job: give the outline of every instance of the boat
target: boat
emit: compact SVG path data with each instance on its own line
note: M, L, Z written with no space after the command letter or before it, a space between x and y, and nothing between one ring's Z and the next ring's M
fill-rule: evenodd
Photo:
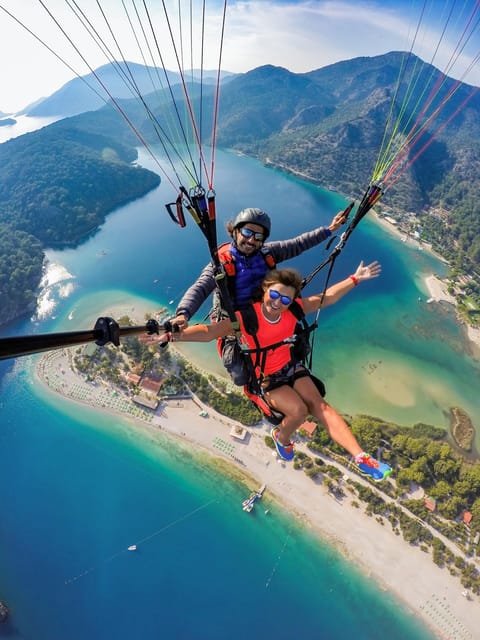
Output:
M137 549L137 545L133 544L128 547L128 551L136 551Z
M266 485L262 485L258 490L251 493L250 497L242 502L242 506L243 510L247 512L251 512L257 499L261 499L265 490Z
M250 497L242 502L242 506L243 510L247 512L251 512L253 508L255 502L257 498L256 496L257 496L256 492L255 492L250 495Z

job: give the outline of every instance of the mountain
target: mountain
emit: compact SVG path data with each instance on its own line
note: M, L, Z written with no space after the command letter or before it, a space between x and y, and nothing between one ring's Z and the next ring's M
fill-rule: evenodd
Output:
M267 65L230 78L222 87L217 134L217 146L236 149L261 161L352 197L359 199L368 185L381 148L386 123L391 115L395 121L400 111L414 123L414 108L426 101L424 87L439 84L439 100L455 89L452 97L435 119L435 129L440 129L431 144L382 198L381 204L403 214L415 214L416 228L458 270L468 272L480 270L480 236L477 231L480 221L480 92L471 99L472 87L445 77L434 67L413 56L408 57L418 79L416 84L411 84L406 72L397 88L400 70L405 64L405 52L392 52L381 56L357 58L298 75L283 68ZM100 109L92 116L81 114L75 125L94 134L109 134L128 144L136 144L129 130L113 118L112 109ZM151 144L159 142L152 132L151 123L139 101L121 99L121 106ZM172 99L168 90L147 97L151 110L162 120L171 108ZM202 87L203 114L213 112L214 86ZM189 87L193 111L199 112L200 86L193 84ZM181 86L177 84L172 89L180 113L186 112ZM210 122L204 120L203 139L208 139Z
M260 67L234 79L223 89L217 138L217 145L237 149L264 162L299 175L313 182L357 198L361 197L370 180L381 146L387 120L391 111L394 119L403 107L405 117L415 118L415 112L408 109L426 102L424 87L438 84L440 100L456 87L455 80L443 77L436 68L413 57L418 79L416 85L409 84L405 75L397 90L399 72L406 56L401 51L370 58L364 57L338 63L304 74L293 74L285 69L271 66ZM460 83L450 100L434 120L434 129L440 131L431 144L385 195L381 203L401 212L413 212L418 216L419 224L437 249L455 266L466 271L480 270L480 103L480 92L472 96L472 86ZM410 95L405 107L403 100L408 91Z
M442 79L440 96L457 89L436 121L442 128L429 147L380 201L398 213L409 213L415 220L415 227L461 273L480 273L480 93L467 102L473 88L442 76L438 70L418 59L414 60L421 82L410 86L405 76L397 89L397 79L406 54L394 52L381 56L358 58L299 75L275 66L264 66L230 78L222 87L216 145L234 149L358 200L368 185L380 150L389 113L394 116L421 100L426 83ZM87 111L0 145L0 222L17 233L3 259L0 250L0 286L15 268L14 252L24 257L28 233L46 247L75 242L98 227L106 214L118 205L153 188L159 179L155 174L138 172L130 163L135 159L138 140L112 104L92 112L90 103ZM158 145L158 132L153 129L151 119L140 101L121 97L116 102L148 143ZM35 108L56 104L58 109L73 110L81 109L80 80L73 81ZM214 85L189 84L192 111L199 113L201 99L204 114L211 114L215 95ZM172 108L170 89L144 96L159 121L167 121L166 112ZM179 113L187 113L180 84L171 86ZM203 140L208 140L210 123L204 118ZM104 77L118 78L111 68L103 67ZM471 294L480 296L478 277ZM400 107L407 92L411 94L407 106ZM30 257L38 267L38 248Z
M65 117L99 109L112 99L129 99L137 95L132 88L133 83L142 95L155 93L157 87L179 84L181 80L179 73L130 62L120 62L107 64L80 78L75 78L68 82L50 96L39 101L21 111L31 117L41 117L60 116ZM203 71L203 81L207 84L213 84L217 78L217 71ZM200 78L200 71L194 69L193 73L185 71L185 77ZM221 74L222 82L227 81L235 75L226 71Z
M5 126L10 126L16 123L16 120L10 117L5 117L1 119L0 120L0 127Z
M417 227L458 270L471 272L480 268L480 236L477 232L480 220L480 92L463 106L471 94L472 87L442 76L439 70L412 55L408 56L410 67L415 69L416 85L405 71L397 88L400 70L405 67L406 53L392 52L381 56L357 58L333 64L307 73L295 74L283 68L266 65L238 75L229 74L222 86L216 145L239 150L262 161L357 199L361 197L370 180L381 147L387 121L403 109L404 117L415 118L414 108L426 101L423 87L438 84L440 100L455 88L454 94L435 119L434 125L441 130L428 148L387 192L380 203L402 213L414 213L417 218ZM116 119L111 108L96 110L94 117L83 113L75 125L93 134L108 134L127 144L135 144L135 140L127 127ZM150 143L158 143L147 115L139 100L118 97L120 104ZM204 115L213 112L214 84L202 86L192 83L189 88L193 108L198 114L201 94ZM162 120L172 106L170 91L166 89L145 97L153 112ZM76 79L36 107L42 109L66 96L75 88L76 110L81 108L80 80ZM97 70L107 82L111 79L118 95L127 93L111 64ZM138 84L150 88L149 70L137 64ZM184 112L182 85L174 84L172 90L180 113ZM204 119L203 139L208 139L210 122ZM60 108L71 109L70 99ZM171 82L178 79L171 73Z
M332 184L340 191L350 194L356 192L368 183L382 140L404 54L396 52L373 58L361 58L339 63L304 74L293 74L284 69L273 67L262 67L234 79L222 92L220 123L217 138L219 146L234 147L275 164L283 165L310 176L312 180L324 185ZM437 138L428 154L420 158L415 168L408 176L413 192L397 205L407 209L424 206L434 184L441 182L457 159L468 149L468 156L478 161L480 95L476 95ZM466 98L472 88L463 84L435 121L435 125L444 123ZM416 92L410 97L409 104L415 105L420 98L423 78L439 76L440 72L417 59L422 69ZM396 102L401 104L408 87L403 83L398 90ZM448 79L441 90L445 94L455 81ZM432 176L432 160L436 166Z

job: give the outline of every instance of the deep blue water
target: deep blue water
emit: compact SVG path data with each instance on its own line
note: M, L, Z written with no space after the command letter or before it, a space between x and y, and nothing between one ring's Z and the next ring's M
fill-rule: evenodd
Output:
M390 640L427 640L432 637L396 603L326 545L321 544L273 507L267 517L260 508L249 518L238 508L249 488L227 479L192 457L186 450L141 430L130 422L68 403L36 386L32 376L35 357L0 363L1 386L0 465L1 508L0 523L0 595L11 607L10 623L0 626L0 636L17 640L43 640L191 638L221 639L314 637L323 639ZM360 258L381 260L385 273L367 294L323 315L317 366L322 366L331 397L342 397L335 383L356 376L349 386L354 402L360 403L362 382L344 363L348 351L354 361L356 350L389 350L393 360L401 354L413 372L433 371L444 380L461 376L457 391L466 406L473 401L478 364L467 355L461 333L448 313L438 314L415 302L421 291L415 277L429 266L431 257L405 249L369 222L351 238L351 248L340 257L335 279L353 271ZM84 319L133 294L159 305L178 298L209 257L200 234L192 223L182 231L169 222L163 206L173 195L162 188L112 214L99 232L78 249L48 253L71 274L61 285L73 284L73 290L52 286L49 297L56 305L43 320L19 322L7 329L12 333L91 328ZM285 237L328 221L344 203L339 197L261 167L253 160L219 153L217 178L218 206L221 225L244 206L261 206L273 214L275 238ZM321 247L295 264L304 271L314 267L324 256ZM435 399L407 412L443 414ZM381 411L384 401L371 396L369 409ZM414 329L427 324L438 327L437 334ZM126 550L133 542L139 545L136 554ZM438 332L448 334L449 341L442 340Z
M289 638L299 633L327 639L357 638L371 640L379 638L423 640L431 637L401 612L396 603L346 564L334 550L320 544L273 507L267 516L260 508L248 518L239 507L248 490L197 462L184 450L141 432L127 422L66 404L61 398L51 403L30 387L30 364L4 381L1 445L2 519L0 529L0 595L11 605L11 621L0 628L0 637L31 640L78 640L86 638L226 638L268 637ZM128 545L138 544L137 552L127 552Z

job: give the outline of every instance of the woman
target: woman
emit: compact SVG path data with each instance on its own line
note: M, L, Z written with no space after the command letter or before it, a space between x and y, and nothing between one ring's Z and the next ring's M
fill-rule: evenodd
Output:
M302 278L294 269L281 269L270 271L263 280L261 299L252 305L258 321L258 327L254 337L245 330L241 314L238 313L243 340L250 350L256 374L260 381L265 399L272 408L285 415L278 427L272 429L272 436L279 456L287 461L294 458L294 446L290 438L308 416L312 415L325 426L331 438L349 452L355 459L361 471L379 482L392 472L388 465L377 461L364 452L342 417L325 401L310 376L309 371L292 356L291 351L294 341L282 342L293 337L298 320L289 308L294 302L302 307L305 315L321 308L333 304L362 282L379 276L381 268L377 261L365 267L362 261L353 275L327 289L326 293L299 298ZM176 340L192 342L207 342L233 333L232 324L228 318L217 323L195 325L187 328L178 334L166 334L159 338L163 341Z

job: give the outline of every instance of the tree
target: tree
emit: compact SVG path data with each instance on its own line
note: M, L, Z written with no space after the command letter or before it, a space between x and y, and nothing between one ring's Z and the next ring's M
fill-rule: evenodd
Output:
M458 477L458 474L461 464L460 460L454 460L451 458L441 458L436 461L433 466L434 472L436 477L444 479L449 482L453 483Z
M0 324L14 319L32 308L36 304L35 292L40 282L44 247L72 245L96 230L104 221L106 215L120 205L145 194L159 184L159 176L149 170L129 164L137 158L134 146L125 146L116 140L108 138L100 131L96 134L82 130L73 124L70 118L0 144L0 236L2 240L0 251ZM114 151L114 158L111 152L106 157L103 153L106 147Z
M471 525L472 529L477 530L475 531L480 531L480 497L475 500L471 506L470 510L472 514L472 518Z
M438 509L441 515L444 517L452 520L459 516L462 511L464 510L466 505L464 500L458 496L453 496L439 505L438 504Z
M314 479L319 475L320 471L318 468L319 467L312 466L308 468L305 468L304 470L306 474L306 475L312 479Z
M377 424L374 423L366 417L359 417L352 421L351 429L354 434L366 451L376 451L380 444L382 436L382 434Z
M461 470L460 475L460 480L468 483L470 490L470 495L474 498L480 494L480 463L477 463L473 465L464 465Z
M431 497L436 499L443 500L447 498L451 495L452 489L450 485L446 482L442 480L442 481L437 482L437 484L433 486L429 489L429 493Z

